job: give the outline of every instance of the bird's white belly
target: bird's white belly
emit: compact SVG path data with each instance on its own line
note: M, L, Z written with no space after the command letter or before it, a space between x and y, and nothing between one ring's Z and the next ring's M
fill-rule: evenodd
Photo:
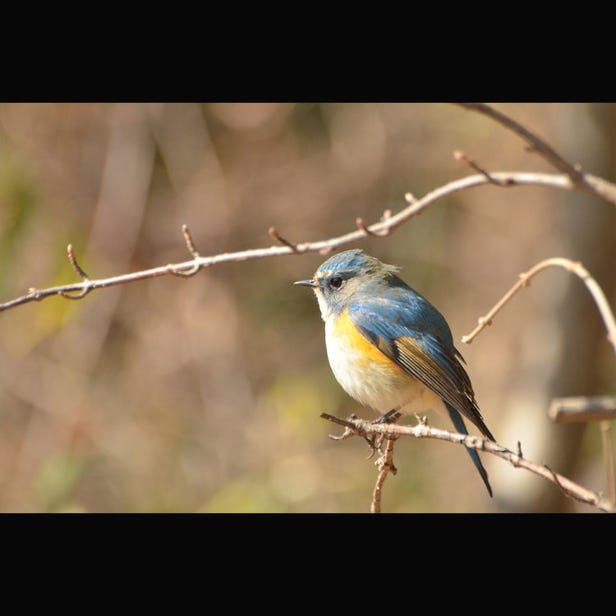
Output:
M338 382L349 395L362 404L370 407L382 414L394 409L407 413L420 413L430 410L445 411L444 405L440 397L414 377L396 366L384 356L380 361L367 358L362 348L351 343L348 338L332 335L335 326L333 318L326 321L326 343L328 359L332 370Z

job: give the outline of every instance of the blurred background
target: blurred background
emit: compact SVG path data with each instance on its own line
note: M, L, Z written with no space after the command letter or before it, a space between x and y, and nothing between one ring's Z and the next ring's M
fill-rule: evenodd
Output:
M330 372L325 352L323 326L313 293L290 283L310 277L324 256L309 254L218 265L187 279L165 277L94 292L81 302L52 298L0 313L0 512L367 512L377 471L361 439L334 442L327 437L339 429L318 417L320 413L373 415L345 395ZM0 104L0 303L39 288L78 280L66 257L66 244L72 243L81 266L95 279L189 259L180 229L186 222L202 255L271 246L270 225L293 242L324 239L353 230L356 216L375 223L386 209L401 210L408 190L416 197L473 171L452 157L453 150L463 150L488 170L554 171L515 136L483 116L446 104L13 104ZM594 197L548 188L482 186L442 200L386 239L368 238L354 245L401 268L403 278L444 312L467 365L484 418L499 442L514 449L519 440L525 455L596 491L606 491L598 424L561 425L550 422L545 413L553 396L616 394L616 363L598 314L581 281L561 270L547 270L532 282L469 347L459 341L515 281L518 275L545 257L560 256L583 261L616 306L616 208ZM392 512L477 512L594 511L565 498L555 486L484 454L495 497L490 499L464 448L437 441L405 439L396 444L397 475L386 480L382 509ZM612 104L543 104L496 104L552 144L566 159L597 175L616 182L616 106ZM431 425L451 429L439 416L429 416Z

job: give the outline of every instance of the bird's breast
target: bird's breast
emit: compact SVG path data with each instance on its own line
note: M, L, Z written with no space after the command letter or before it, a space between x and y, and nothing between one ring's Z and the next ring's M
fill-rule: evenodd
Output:
M345 311L339 316L331 315L326 322L326 343L329 362L336 379L348 394L362 404L371 407L379 412L383 413L395 408L407 411L423 410L432 404L434 395L420 382L401 368L361 334ZM425 401L426 396L431 400Z

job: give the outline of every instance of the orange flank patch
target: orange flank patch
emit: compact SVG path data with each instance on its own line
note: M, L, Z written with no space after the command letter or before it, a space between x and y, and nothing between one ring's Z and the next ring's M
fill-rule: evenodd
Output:
M343 346L355 352L359 358L363 358L365 363L374 362L386 365L393 370L394 368L404 374L404 370L398 366L377 347L365 338L357 329L350 318L346 309L341 316L337 319L333 328L332 335L335 336L339 346Z

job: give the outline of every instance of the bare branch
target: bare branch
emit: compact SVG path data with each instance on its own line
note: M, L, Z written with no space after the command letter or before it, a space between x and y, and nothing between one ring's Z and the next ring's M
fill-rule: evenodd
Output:
M550 267L561 267L572 273L576 274L584 283L591 294L603 319L607 332L607 338L616 354L616 320L603 291L595 280L580 262L575 262L569 259L556 257L541 261L528 271L519 275L520 280L508 291L486 315L478 319L478 326L469 334L462 337L462 342L470 344L474 339L486 326L491 324L493 318L516 293L521 288L528 285L531 278L541 271Z
M568 176L576 187L595 195L612 204L616 204L616 185L591 175L582 173L580 166L571 164L564 159L550 146L538 136L505 114L484 103L455 103L466 109L474 110L487 116L519 135L529 145L529 149L538 153L547 161L557 169Z
M576 422L599 421L612 419L616 419L616 396L602 396L600 397L577 397L557 398L553 399L549 407L548 412L549 418L556 422L563 423Z
M604 512L616 513L616 505L600 495L577 484L565 477L553 471L548 467L531 461L522 456L519 443L516 452L496 443L481 437L450 432L430 427L423 423L413 426L389 424L374 424L364 420L358 419L341 420L330 415L323 413L321 417L353 429L359 436L368 436L372 434L381 434L386 437L399 436L411 436L417 438L429 438L451 442L480 451L486 452L505 460L517 468L524 468L537 475L542 477L558 486L567 496L579 502L593 506Z
M23 304L57 295L68 297L66 293L78 293L69 297L79 299L94 290L167 275L191 276L201 269L224 262L238 262L247 260L311 252L318 252L325 255L337 248L365 238L365 232L361 229L339 236L324 240L294 244L279 235L275 228L270 228L270 235L283 245L208 256L195 256L192 260L101 279L91 280L43 289L30 288L27 294L0 304L0 312ZM391 233L406 222L446 196L474 187L494 183L483 174L458 179L434 190L417 201L407 192L406 199L412 202L394 216L389 209L385 211L380 221L369 226L370 232L378 236ZM494 172L489 176L503 187L509 187L527 185L544 186L570 190L574 188L569 177L562 175L516 172ZM192 253L194 246L190 238L187 244Z
M532 151L535 151L562 173L568 174L574 183L584 184L584 177L579 168L569 163L565 160L550 146L539 137L505 114L484 103L456 103L462 107L479 112L489 117L517 134L528 143Z
M395 442L397 437L385 439L385 450L375 463L379 471L373 492L373 496L371 506L371 513L381 513L381 508L382 490L385 480L390 472L393 475L397 474L397 470L393 462L393 457Z

